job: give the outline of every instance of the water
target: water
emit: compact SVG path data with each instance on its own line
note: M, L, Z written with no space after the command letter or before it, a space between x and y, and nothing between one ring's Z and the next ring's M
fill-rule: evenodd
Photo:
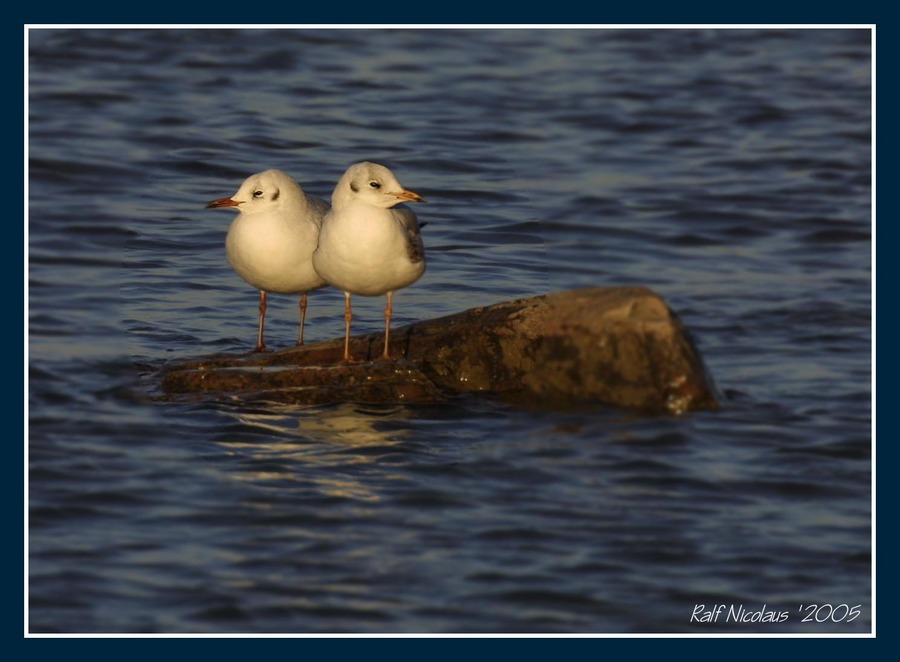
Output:
M35 29L29 40L29 203L28 630L33 633L865 633L873 630L871 542L871 50L868 30L249 30ZM202 209L207 201L233 193L246 175L273 166L292 173L311 192L325 197L348 164L365 158L388 164L406 186L422 193L429 271L395 299L395 325L522 296L582 286L644 284L662 294L691 330L722 395L722 410L675 417L638 417L622 411L536 412L472 399L435 406L277 406L158 400L151 372L170 360L253 348L257 297L226 265L223 242L231 215ZM342 335L342 296L332 290L312 295L306 337L314 341ZM275 349L294 343L296 298L271 296L267 340ZM355 332L378 331L382 301L359 299ZM726 621L727 610L788 613L779 623ZM716 623L691 617L724 604Z

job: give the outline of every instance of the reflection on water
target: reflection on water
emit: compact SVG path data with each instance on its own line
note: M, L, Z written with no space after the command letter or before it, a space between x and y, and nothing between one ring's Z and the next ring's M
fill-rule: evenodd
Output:
M368 408L352 403L340 403L324 411L319 410L314 417L298 419L298 430L305 438L325 443L361 448L388 447L401 443L404 436L408 436L409 431L399 427L389 430L383 428L393 420L402 420L414 414L401 407Z
M351 447L356 446L366 447L389 446L400 442L409 431L399 427L395 430L384 429L394 420L403 420L414 415L402 406L396 405L377 406L352 403L340 403L326 407L312 407L269 403L264 410L249 411L243 410L226 410L227 415L233 417L244 425L274 433L279 438L293 436L304 440Z
M225 439L217 442L229 452L242 458L241 469L232 475L239 480L257 483L275 482L282 489L294 482L312 485L323 495L361 502L377 502L383 497L342 469L349 468L358 472L358 465L379 465L384 456L409 438L411 430L391 423L406 418L411 414L402 407L378 407L341 403L327 408L316 408L271 404L266 409L251 412L230 410L226 413L248 428L250 435L247 440ZM399 471L392 479L382 475L382 479L407 480ZM255 433L260 430L266 431L262 438ZM237 437L247 436L243 430Z

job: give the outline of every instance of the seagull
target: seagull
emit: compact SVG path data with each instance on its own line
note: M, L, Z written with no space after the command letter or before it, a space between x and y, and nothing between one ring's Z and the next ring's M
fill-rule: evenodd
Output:
M230 226L226 238L226 252L229 263L241 278L260 291L258 333L256 352L268 351L264 341L264 326L268 293L301 294L299 306L300 318L298 345L303 345L308 292L327 285L313 267L311 257L316 246L322 220L329 209L329 204L321 198L307 195L293 178L280 170L271 169L249 176L233 196L217 199L207 204L206 208L238 209L239 213Z
M331 198L331 210L324 218L318 244L312 258L313 266L326 283L345 292L345 332L344 363L351 363L349 342L352 317L351 296L355 294L365 296L386 295L385 322L384 359L389 359L389 339L393 295L395 291L412 284L422 276L426 267L424 248L416 215L408 207L395 208L400 202L426 202L422 196L402 187L389 168L370 162L360 162L351 166L337 183Z

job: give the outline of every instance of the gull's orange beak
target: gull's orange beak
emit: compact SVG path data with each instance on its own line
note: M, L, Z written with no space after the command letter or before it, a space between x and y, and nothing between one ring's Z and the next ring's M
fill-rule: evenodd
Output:
M399 199L404 201L415 202L426 202L425 198L418 194L414 192L409 190L404 189L399 192L392 193L395 197Z
M214 200L207 204L205 208L220 208L237 207L242 203L229 197L226 197Z

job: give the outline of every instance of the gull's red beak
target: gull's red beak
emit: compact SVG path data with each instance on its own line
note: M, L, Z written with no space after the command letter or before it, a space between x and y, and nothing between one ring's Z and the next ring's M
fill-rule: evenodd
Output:
M229 197L225 197L213 201L207 204L205 208L218 208L237 207L242 203Z
M390 193L397 198L404 201L415 202L426 202L425 198L418 194L414 192L409 190L404 189L398 192Z

